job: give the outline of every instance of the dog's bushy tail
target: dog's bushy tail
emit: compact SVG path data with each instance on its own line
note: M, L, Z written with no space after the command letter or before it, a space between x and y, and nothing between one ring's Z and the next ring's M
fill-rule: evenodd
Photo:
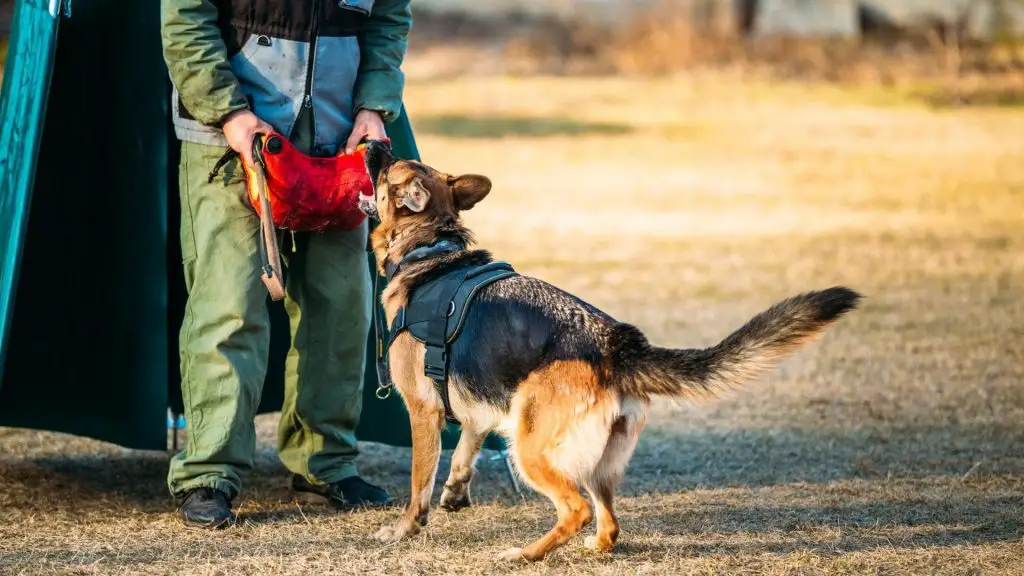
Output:
M617 387L627 394L644 398L657 395L678 397L740 385L772 369L784 356L816 338L845 313L856 308L861 298L859 293L844 287L835 287L824 290L806 293L785 300L758 314L716 346L705 349L669 349L652 346L638 329L625 323L614 327L610 340L611 362L610 376Z

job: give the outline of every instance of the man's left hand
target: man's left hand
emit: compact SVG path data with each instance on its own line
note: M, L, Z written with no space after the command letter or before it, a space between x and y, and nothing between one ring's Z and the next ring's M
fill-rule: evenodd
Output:
M350 153L354 152L356 148L364 137L369 140L381 140L386 138L383 120L380 113L372 110L362 109L356 114L352 131L345 148L346 153Z

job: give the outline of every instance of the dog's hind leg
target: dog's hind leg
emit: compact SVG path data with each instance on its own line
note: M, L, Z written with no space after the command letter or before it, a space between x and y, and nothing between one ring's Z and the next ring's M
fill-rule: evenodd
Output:
M528 485L550 499L556 507L558 518L556 525L545 535L523 549L510 549L500 556L506 559L539 560L552 550L564 544L593 520L592 512L586 500L581 496L579 486L592 477L604 455L612 422L621 413L617 392L610 392L600 385L598 375L592 366L581 361L557 363L533 374L519 386L513 405L513 412L517 423L514 429L513 456L522 477Z
M395 525L382 527L376 534L376 538L384 542L393 542L417 533L421 526L426 525L441 451L441 431L444 420L443 410L424 407L418 410L410 409L410 420L412 431L412 467L410 500L404 515Z
M623 475L645 423L646 415L646 408L628 401L623 403L623 413L613 422L604 454L586 484L587 490L595 505L597 521L597 534L586 538L584 547L605 553L611 551L619 535L619 526L614 510L613 502L615 490Z
M610 552L614 546L619 534L619 525L614 511L613 502L616 485L607 479L596 485L588 485L587 490L595 505L597 521L597 534L585 537L584 546L589 549L601 552Z
M475 473L475 463L483 442L485 435L478 432L467 426L462 429L460 438L452 457L451 467L448 479L444 486L439 505L447 511L456 511L471 506L470 489L470 483Z
M575 482L566 475L552 466L539 450L535 451L528 448L519 452L519 468L525 480L536 490L551 500L557 509L558 520L555 526L545 535L524 548L513 548L501 553L500 558L507 560L515 560L524 559L533 561L542 559L548 552L564 544L592 521L592 513L586 501L580 494L579 489Z

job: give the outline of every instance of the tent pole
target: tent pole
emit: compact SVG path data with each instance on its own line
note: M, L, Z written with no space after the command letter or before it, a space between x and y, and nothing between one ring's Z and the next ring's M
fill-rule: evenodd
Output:
M179 423L181 416L172 412L172 451L176 454L179 449L179 440L178 435L179 427Z
M508 449L496 450L497 454L491 460L498 459L503 460L509 479L512 484L514 489L521 499L525 500L525 497L521 489L521 487L509 457Z

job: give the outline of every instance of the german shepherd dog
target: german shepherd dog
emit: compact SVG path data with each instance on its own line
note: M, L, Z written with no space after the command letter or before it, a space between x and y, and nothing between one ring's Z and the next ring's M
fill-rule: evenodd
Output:
M439 503L450 512L469 506L474 464L485 435L495 430L507 438L515 467L526 484L552 501L557 511L557 524L542 537L522 548L509 549L499 556L507 560L538 560L579 533L596 516L596 534L585 538L586 548L610 552L620 534L612 500L645 423L646 413L653 397L684 398L747 382L773 368L783 357L811 341L858 304L861 295L843 286L810 292L784 300L756 316L717 345L706 349L672 349L653 346L635 326L620 322L578 298L540 280L515 275L484 287L470 306L460 335L450 346L448 384L451 410L463 427ZM365 160L376 194L361 201L363 211L379 222L370 239L381 274L416 248L434 244L442 238L457 238L464 247L473 244L472 235L459 216L489 195L492 182L480 175L451 176L418 162L396 159L386 143L370 142ZM391 345L389 363L392 379L410 413L413 446L410 503L399 521L376 532L379 540L391 543L418 532L427 521L439 460L446 409L436 384L424 374L424 345L403 331ZM392 278L381 297L388 326L415 286L454 267L492 262L489 251L464 249L409 262ZM595 513L580 493L581 486L589 494Z

